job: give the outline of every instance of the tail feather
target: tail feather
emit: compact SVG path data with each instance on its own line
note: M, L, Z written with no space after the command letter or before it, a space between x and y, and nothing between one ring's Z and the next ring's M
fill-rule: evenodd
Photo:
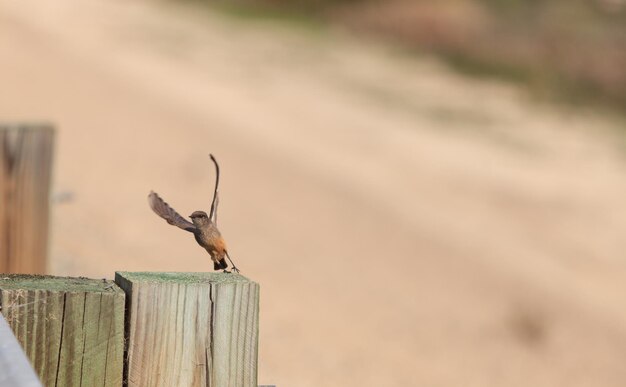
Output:
M214 270L228 269L228 266L224 258L223 257L220 261L216 262L214 262Z

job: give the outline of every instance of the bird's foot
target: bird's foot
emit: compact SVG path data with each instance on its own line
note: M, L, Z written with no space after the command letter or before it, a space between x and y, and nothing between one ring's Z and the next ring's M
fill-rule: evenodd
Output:
M232 271L238 273L239 275L240 271L237 267L233 266L232 269Z

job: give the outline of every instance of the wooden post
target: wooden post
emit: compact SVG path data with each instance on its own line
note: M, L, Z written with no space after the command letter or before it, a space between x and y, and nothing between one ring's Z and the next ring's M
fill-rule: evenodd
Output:
M44 385L51 386L121 386L123 371L124 319L124 307L125 293L111 281L97 280L82 278L66 278L47 276L23 275L0 275L0 309Z
M127 294L126 336L128 341L125 376L129 387L186 386L227 386L257 387L257 381L259 285L240 275L227 273L139 273L117 272L115 280Z
M22 349L2 315L0 313L0 387L41 387L42 385L25 355Z
M53 129L48 126L8 126L0 124L0 272L11 273L44 273L46 269L49 207L49 191L53 142Z

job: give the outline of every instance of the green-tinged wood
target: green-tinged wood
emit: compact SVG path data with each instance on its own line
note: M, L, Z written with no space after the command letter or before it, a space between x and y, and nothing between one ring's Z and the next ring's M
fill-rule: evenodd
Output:
M111 281L88 279L30 275L0 275L0 305L1 311L44 385L49 386L121 386L123 371L124 321L125 293Z
M50 126L42 125L0 125L0 272L13 273L45 273L46 267L49 209L49 193L54 133Z
M259 285L240 275L225 273L140 273L118 272L115 280L127 294L127 376L128 386L154 387L161 386L225 386L257 386Z

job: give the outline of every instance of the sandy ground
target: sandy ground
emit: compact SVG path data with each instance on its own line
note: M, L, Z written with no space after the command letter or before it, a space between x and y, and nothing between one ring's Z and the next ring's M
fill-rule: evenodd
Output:
M236 263L262 287L259 382L284 386L625 386L626 377L626 165L622 122L598 114L535 105L509 85L464 79L429 58L407 58L396 50L359 43L339 33L233 20L192 8L139 1L91 0L0 0L0 116L3 120L52 121L58 127L51 243L50 273L111 278L115 270L194 271L211 270L208 257L187 234L166 225L148 210L146 195L153 188L184 215L209 206L214 174L207 153L216 153L223 170L219 221Z

